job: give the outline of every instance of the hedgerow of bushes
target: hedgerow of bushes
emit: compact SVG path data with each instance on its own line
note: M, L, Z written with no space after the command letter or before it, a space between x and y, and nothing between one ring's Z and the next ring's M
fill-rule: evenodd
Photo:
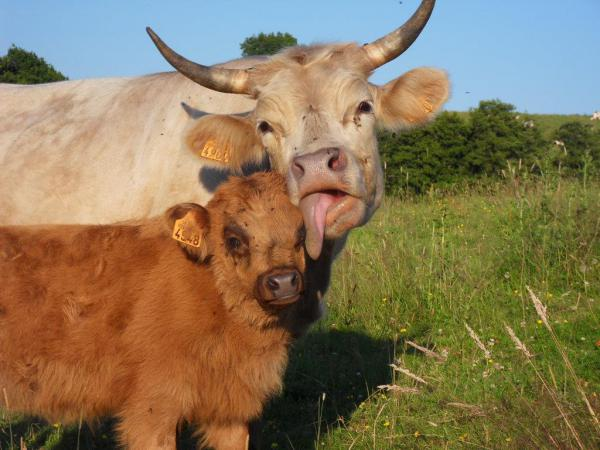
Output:
M479 107L466 114L443 112L432 123L425 127L396 133L385 131L379 132L379 144L385 171L386 187L389 192L408 191L416 193L426 192L433 187L442 189L461 184L504 177L510 167L519 167L532 175L542 175L550 171L565 176L593 176L600 173L600 130L594 131L590 125L578 122L568 122L561 125L549 138L544 138L539 127L527 116L517 113L514 106L497 100L480 101Z

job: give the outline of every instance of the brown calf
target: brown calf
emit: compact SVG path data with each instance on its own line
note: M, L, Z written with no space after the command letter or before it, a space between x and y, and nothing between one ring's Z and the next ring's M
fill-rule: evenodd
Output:
M259 416L266 400L280 390L291 337L282 320L294 310L286 307L300 298L305 267L303 242L304 234L301 212L288 201L284 180L279 175L261 173L248 178L234 178L223 184L206 208L191 204L180 204L168 210L164 216L140 222L103 226L64 226L0 227L0 389L6 390L10 408L55 420L70 421L109 415L118 416L120 439L130 449L175 449L176 426L183 420L199 425L206 444L219 449L244 449L247 445L249 421Z

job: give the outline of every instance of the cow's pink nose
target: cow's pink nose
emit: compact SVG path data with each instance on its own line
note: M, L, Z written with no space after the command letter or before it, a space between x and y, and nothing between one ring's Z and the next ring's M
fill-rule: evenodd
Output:
M315 152L295 157L292 166L292 173L298 182L307 174L316 175L320 174L324 175L342 171L346 168L347 162L346 156L341 149L332 147L321 149Z

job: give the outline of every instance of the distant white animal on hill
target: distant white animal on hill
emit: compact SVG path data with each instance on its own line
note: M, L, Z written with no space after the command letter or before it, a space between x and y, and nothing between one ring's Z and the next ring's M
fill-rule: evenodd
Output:
M600 120L600 111L597 111L592 114L591 120Z

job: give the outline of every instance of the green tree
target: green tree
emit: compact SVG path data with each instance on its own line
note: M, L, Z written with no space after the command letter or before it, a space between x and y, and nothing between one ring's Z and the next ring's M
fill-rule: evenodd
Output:
M240 45L242 52L242 56L263 55L271 55L276 53L286 47L297 45L297 39L292 35L288 33L283 33L279 32L266 34L261 32L257 35L250 36L243 41Z
M548 147L537 127L526 117L517 115L512 105L495 100L481 102L478 108L471 110L466 121L460 114L443 112L428 126L411 130L398 134L383 131L379 135L379 145L386 172L386 187L390 190L406 189L418 193L427 191L431 186L446 187L462 182L485 177L498 177L510 162L514 166L539 168L538 161Z
M600 131L593 132L591 125L575 121L565 123L557 129L553 136L554 141L560 142L555 151L553 162L555 166L559 166L563 169L570 175L577 175L582 174L583 168L589 172L590 169L600 169Z
M33 53L12 45L5 56L0 57L0 83L27 84L35 84L67 80L68 78L56 70L42 58Z
M528 165L532 164L545 148L543 137L534 123L518 116L513 105L496 100L480 101L479 107L470 112L470 129L468 150L465 156L465 161L468 167L468 171L473 175L483 175L494 176L507 166L507 162L521 162Z
M394 133L383 131L379 134L379 147L385 165L386 179L387 190L407 189L417 193L426 191L431 185L448 186L461 180L466 175L463 162L467 147L467 139L469 132L466 122L456 113L442 112L433 123L423 128L419 128L403 133Z

